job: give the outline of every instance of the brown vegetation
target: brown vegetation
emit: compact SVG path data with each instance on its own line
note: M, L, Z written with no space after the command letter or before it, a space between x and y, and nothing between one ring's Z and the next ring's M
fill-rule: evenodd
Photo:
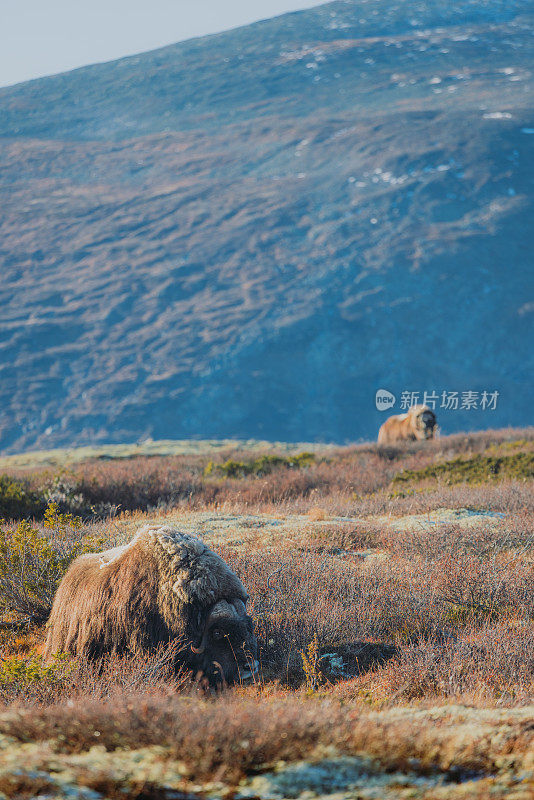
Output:
M153 498L178 480L197 482L198 492L148 514L138 511L83 523L51 506L43 522L3 524L5 546L0 551L0 588L5 610L1 646L0 692L6 710L0 714L0 731L25 741L48 740L59 750L85 752L97 739L106 749L163 746L184 765L183 779L236 781L259 764L313 757L326 745L348 755L361 749L392 769L404 769L410 758L420 759L418 770L460 768L491 773L502 753L485 746L463 755L454 744L456 706L463 703L479 709L525 709L534 699L534 511L531 477L447 484L424 476L399 487L392 479L401 472L486 454L531 453L531 432L490 432L379 451L373 446L352 447L319 457L303 469L277 465L268 475L231 478L203 474L205 458L146 461L91 463L80 466L76 487L97 486L101 502L115 502L123 489L134 505L143 485L155 487ZM200 533L238 575L247 591L258 640L260 669L251 686L240 685L225 697L203 700L195 696L187 675L172 674L173 654L164 648L140 658L115 655L95 666L81 658L59 658L46 665L38 651L44 632L22 601L27 596L45 614L60 573L79 552L125 543L137 527L153 518ZM424 709L430 704L449 707L454 734L434 732ZM518 765L530 745L528 725L518 722L507 745ZM224 453L220 462L243 460L243 455ZM453 510L453 518L439 516L438 509ZM36 487L43 475L25 476ZM18 561L8 542L19 542ZM203 710L200 724L192 709ZM445 767L447 746L453 760ZM223 518L225 527L213 528Z
M271 769L277 764L307 759L317 762L330 753L365 755L368 774L398 770L414 777L441 773L449 783L488 775L479 795L476 787L466 786L466 797L487 797L496 775L501 774L500 789L512 786L531 770L534 739L531 716L521 709L504 711L448 706L377 713L358 705L350 707L323 698L312 702L297 698L259 700L234 696L222 697L215 703L190 697L185 703L181 698L116 695L111 702L90 701L67 708L57 705L42 709L22 709L0 715L0 731L17 742L37 741L43 744L35 751L26 747L24 752L29 768L53 766L54 775L67 767L76 783L98 789L97 779L119 777L117 784L123 787L122 797L138 797L153 758L175 768L175 788L185 790L208 780L233 785L249 773ZM133 763L124 762L125 751L132 751ZM492 790L491 796L500 799L508 794ZM102 752L91 751L97 742ZM430 793L424 797L447 797ZM80 757L93 752L92 759ZM137 790L130 784L138 779ZM421 797L413 791L409 797ZM143 756L148 764L143 770Z
M214 455L124 458L115 460L91 460L71 469L65 469L54 475L46 470L14 470L5 486L17 485L12 491L19 497L23 486L32 505L21 502L20 511L4 512L4 516L30 516L51 501L64 510L87 517L106 517L122 511L166 509L164 508L259 510L277 509L286 512L305 512L317 507L330 514L370 514L388 510L393 500L394 511L416 507L422 510L441 505L448 499L439 493L450 483L440 475L444 464L468 460L481 454L490 457L524 454L530 457L534 449L534 429L516 429L454 435L428 441L400 443L394 446L358 445L320 452L312 459L303 454L288 458L273 454L268 457L249 456L246 452L227 450ZM488 475L466 472L460 474L459 491L473 489L472 498L485 491ZM527 461L525 474L518 468L512 475L505 471L492 481L498 494L502 481L511 481L520 485L532 472ZM391 481L413 475L413 480L406 485L391 487ZM247 475L239 466L251 467ZM399 506L397 501L405 498L409 501ZM268 463L268 470L261 469L261 463ZM438 466L437 474L433 477L431 469Z

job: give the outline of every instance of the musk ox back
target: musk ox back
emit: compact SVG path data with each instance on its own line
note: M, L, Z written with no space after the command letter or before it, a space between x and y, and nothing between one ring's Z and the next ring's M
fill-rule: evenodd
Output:
M249 678L256 668L256 645L251 618L246 613L247 594L240 580L221 558L195 537L168 526L145 526L129 544L100 553L81 556L72 563L57 590L49 620L45 656L50 658L54 653L67 652L93 659L109 654L141 654L162 643L176 642L180 645L176 663L203 675L212 683L223 682L232 683L241 678Z
M380 428L378 436L378 444L395 444L399 442L430 439L434 437L434 433L436 429L436 417L432 410L426 405L416 405L411 407L406 414L392 416L387 419Z

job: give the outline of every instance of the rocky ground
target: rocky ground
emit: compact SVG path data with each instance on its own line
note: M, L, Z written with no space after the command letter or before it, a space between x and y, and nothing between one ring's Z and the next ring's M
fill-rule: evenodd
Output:
M313 800L467 800L471 798L502 800L531 800L534 790L534 706L511 710L485 710L458 705L421 709L398 709L377 713L361 713L358 723L371 731L378 728L383 739L382 753L366 755L364 744L358 754L350 756L338 752L335 747L318 747L304 760L257 764L252 774L235 784L219 780L191 781L189 765L173 754L172 748L157 745L133 749L108 751L97 743L80 753L64 754L56 739L34 743L22 743L7 736L0 737L0 790L8 797L49 797L97 800L102 797L165 798L176 800L228 798L258 800ZM406 750L402 769L396 752L405 745Z

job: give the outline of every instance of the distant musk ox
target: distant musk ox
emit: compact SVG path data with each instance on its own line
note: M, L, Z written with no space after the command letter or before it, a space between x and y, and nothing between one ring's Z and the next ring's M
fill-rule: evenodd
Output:
M389 417L380 428L378 436L378 444L395 444L399 442L421 440L429 439L433 438L436 427L436 417L432 410L426 405L415 405L410 408L407 413Z
M141 654L162 643L176 642L180 644L176 667L181 665L205 676L212 685L222 682L231 683L251 677L256 668L256 642L251 618L246 613L247 594L240 580L221 558L195 537L168 526L144 526L129 544L98 554L83 555L72 563L59 586L52 606L45 652L47 658L58 652L67 652L93 659L108 654Z

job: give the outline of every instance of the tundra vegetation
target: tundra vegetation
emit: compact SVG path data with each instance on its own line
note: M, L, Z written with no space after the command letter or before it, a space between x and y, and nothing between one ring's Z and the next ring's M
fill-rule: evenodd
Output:
M308 451L220 449L197 454L67 462L55 471L4 460L0 491L4 520L0 527L0 792L9 797L276 797L323 796L401 798L530 798L534 789L534 430L487 431L385 447L371 444ZM163 645L144 655L114 654L98 663L59 653L46 660L42 656L47 620L56 588L75 556L125 544L145 524L166 524L197 535L234 570L247 590L258 643L259 672L254 679L219 692L200 687L183 668L177 672L172 647Z

